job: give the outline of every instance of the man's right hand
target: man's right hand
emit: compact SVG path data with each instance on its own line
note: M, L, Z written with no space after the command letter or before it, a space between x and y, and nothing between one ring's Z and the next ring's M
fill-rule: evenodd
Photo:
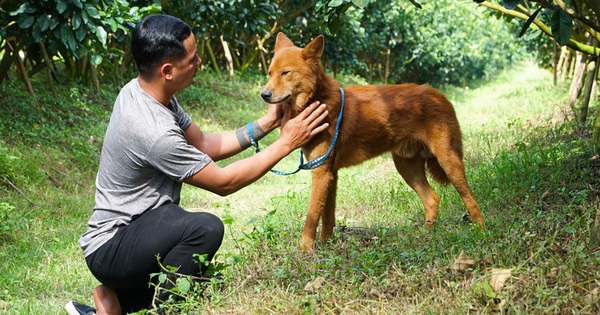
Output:
M296 116L292 119L291 114L292 111L288 108L283 115L281 133L280 139L285 141L292 147L290 152L305 144L317 134L325 130L329 127L329 123L325 122L328 116L328 112L325 104L321 104L318 101L311 104Z

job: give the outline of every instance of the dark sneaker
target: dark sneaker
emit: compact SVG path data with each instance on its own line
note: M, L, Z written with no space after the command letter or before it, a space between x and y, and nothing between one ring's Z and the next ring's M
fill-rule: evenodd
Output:
M74 301L70 301L65 305L65 309L66 309L69 315L96 315L96 309L90 306Z

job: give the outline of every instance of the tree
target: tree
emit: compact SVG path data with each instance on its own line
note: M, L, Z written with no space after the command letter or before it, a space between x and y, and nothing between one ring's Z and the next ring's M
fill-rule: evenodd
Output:
M7 77L11 64L16 63L19 74L24 80L31 95L34 93L27 77L45 69L49 87L53 86L52 80L62 79L68 82L78 80L92 81L95 87L99 87L97 71L100 66L118 75L118 66L123 56L124 43L135 24L144 14L158 12L160 6L155 3L143 3L142 7L130 5L128 1L122 0L107 1L103 0L86 0L82 1L62 0L51 0L39 1L30 0L26 1L3 1L0 10L0 55L4 55L0 64L0 83ZM64 70L58 70L57 62L64 66Z
M200 40L200 50L201 58L211 65L219 77L221 67L226 66L231 72L235 70L242 72L256 64L256 60L260 57L260 63L266 72L265 42L283 26L294 20L299 15L314 5L314 1L305 1L291 0L287 1L277 0L260 1L254 0L224 0L207 2L206 1L189 1L180 2L163 1L163 8L165 13L180 17L191 25ZM226 55L231 56L231 60L226 59Z
M337 45L342 48L336 51L342 61L330 60L338 56L325 52L325 59L333 64L345 63L343 68L356 70L359 75L370 79L376 78L385 83L411 82L422 83L429 83L436 86L449 84L456 85L464 85L471 80L489 76L493 72L528 54L519 41L510 40L512 24L505 24L500 21L486 21L481 9L458 4L454 1L440 0L425 2L421 5L413 1L370 1L361 8L348 1L344 4L339 1L330 1L320 7L320 11L330 16L324 20L338 20L335 16L343 14L344 18L336 22L335 27L329 27L333 41L328 41L328 45ZM325 8L326 5L338 5L332 8Z

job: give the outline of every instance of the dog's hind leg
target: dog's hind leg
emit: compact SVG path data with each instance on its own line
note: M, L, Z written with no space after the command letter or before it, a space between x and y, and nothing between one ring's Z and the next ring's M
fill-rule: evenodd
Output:
M323 229L321 232L321 239L331 236L335 222L335 201L337 173L330 171L327 165L324 165L312 171L312 188L308 211L302 234L301 248L309 253L313 250L317 227L320 219L323 215Z
M464 165L461 157L458 152L454 151L450 146L437 151L444 153L436 155L438 162L445 172L449 180L458 192L468 211L471 222L476 223L480 228L484 228L484 220L479 207L473 194L469 186L466 178Z
M422 201L425 209L425 227L432 227L437 217L440 198L431 187L426 177L425 168L425 162L426 160L420 157L404 158L392 153L394 163L397 170L409 186L418 194Z

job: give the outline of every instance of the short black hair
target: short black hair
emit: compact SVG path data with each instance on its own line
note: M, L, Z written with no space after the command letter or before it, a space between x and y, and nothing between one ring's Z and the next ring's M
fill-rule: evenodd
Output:
M177 61L185 57L187 52L183 43L192 33L191 29L188 24L177 18L169 15L160 14L146 17L137 24L132 35L131 48L133 58L138 68L139 74L151 74L155 69L159 65L163 62L169 60Z

